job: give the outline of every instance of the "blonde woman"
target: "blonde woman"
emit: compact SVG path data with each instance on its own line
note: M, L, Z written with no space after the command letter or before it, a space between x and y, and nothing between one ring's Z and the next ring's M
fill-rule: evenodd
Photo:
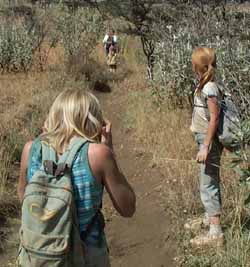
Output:
M41 140L46 140L51 144L57 153L58 159L63 154L74 138L82 137L88 140L78 152L72 166L72 183L74 190L75 200L79 223L80 232L84 232L93 218L92 218L102 201L104 187L106 188L116 210L124 217L130 217L134 214L136 198L133 190L120 170L117 165L113 150L112 142L111 125L104 121L100 105L95 96L83 90L66 90L59 95L54 102L50 110L48 118L44 126L46 132L33 142L28 142L24 147L22 155L18 191L20 202L23 199L25 187L33 175L41 166ZM84 242L86 247L85 254L88 267L105 267L110 266L105 235L103 231L97 223L92 225Z
M220 176L219 178L220 168L220 162L222 147L217 138L216 135L219 119L221 96L215 77L216 63L216 57L214 49L203 47L199 48L195 49L192 55L192 64L193 70L197 77L198 81L198 85L194 94L194 105L191 129L194 135L199 148L199 151L196 157L197 162L200 164L201 171L200 178L200 192L201 200L205 209L205 214L204 218L196 220L190 220L185 226L185 228L194 228L203 224L209 227L208 233L204 235L199 235L190 241L194 246L211 245L219 245L223 244L224 236L222 232L220 221L221 209Z

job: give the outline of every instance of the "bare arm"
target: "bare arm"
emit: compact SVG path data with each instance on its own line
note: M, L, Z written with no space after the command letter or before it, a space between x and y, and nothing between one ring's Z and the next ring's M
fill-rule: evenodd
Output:
M206 161L209 151L209 146L210 146L215 135L217 130L219 119L219 114L220 110L217 102L217 98L215 97L209 97L207 101L209 113L210 115L210 119L208 127L208 129L204 142L199 151L197 155L196 160L201 163Z
M24 194L25 188L27 182L26 181L27 172L28 164L29 153L32 145L32 141L30 141L26 143L23 149L21 158L20 171L18 185L18 195L20 202L22 202Z
M111 129L111 123L108 121L106 121L106 125L103 129L102 138L102 144L91 144L89 150L89 159L90 165L94 175L100 181L98 182L103 182L108 192L113 204L116 209L122 216L126 217L130 217L134 214L136 207L136 197L134 192L132 188L119 168L114 155L113 150L112 138Z
M127 181L125 177L118 167L114 154L111 148L104 144L90 144L89 151L89 161L93 174L98 181L104 183L106 189L110 197L115 208L122 216L126 217L130 217L134 214L135 210L136 198L135 194L133 190Z
M136 207L135 208L136 202L136 197L134 192L132 188L119 168L113 153L108 147L105 152L105 158L103 162L103 181L112 201L113 205L120 214L125 217L130 217L134 214Z
M207 101L209 113L210 113L210 119L208 127L208 131L206 137L204 141L204 145L209 146L211 143L214 137L217 130L218 125L219 121L219 112L220 112L216 97L209 97Z

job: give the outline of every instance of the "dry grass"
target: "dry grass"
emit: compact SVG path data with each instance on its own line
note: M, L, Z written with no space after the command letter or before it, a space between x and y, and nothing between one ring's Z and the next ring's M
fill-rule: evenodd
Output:
M250 266L249 247L250 243L249 224L249 208L244 205L244 201L248 194L248 189L239 185L239 181L237 176L229 166L231 155L224 153L222 160L221 177L222 181L223 213L222 219L227 241L225 249L209 250L196 252L192 250L189 245L190 233L183 232L183 224L186 218L202 214L203 209L199 199L198 181L199 171L199 166L194 160L197 150L195 142L189 129L191 117L190 111L186 110L169 110L162 105L160 109L152 103L152 99L149 90L134 90L132 83L127 98L128 106L125 123L129 128L133 128L139 141L144 145L146 151L152 152L152 167L158 167L161 171L164 178L161 183L155 188L161 196L166 210L168 211L175 226L173 230L176 237L179 243L179 257L176 264L179 266L187 266L191 267L200 266L211 266L222 267L242 266L246 267ZM137 76L136 81L142 81L144 78Z
M183 222L185 218L202 213L202 208L199 200L198 185L198 177L199 167L194 161L196 146L189 128L190 122L190 110L168 110L163 104L160 109L154 105L144 77L145 69L142 65L137 63L141 56L135 56L139 46L138 42L129 40L130 46L134 47L132 52L125 48L123 55L128 63L127 69L133 71L133 75L126 78L121 82L117 80L113 87L120 86L124 90L129 89L126 100L127 106L124 122L127 127L135 129L138 141L142 143L147 151L152 152L152 166L160 169L164 178L156 189L162 197L162 201L172 218L176 238L180 241L179 252L180 258L178 262L179 266L202 266L228 267L235 266L241 266L248 267L250 262L249 254L250 240L248 232L248 210L242 206L246 192L246 188L239 188L237 178L227 165L227 156L223 157L224 162L222 166L222 186L224 205L224 211L223 222L226 227L227 243L226 250L214 250L198 253L189 249L188 242L190 236L183 232ZM16 183L10 177L16 174L13 169L13 162L20 159L20 153L24 143L38 134L50 106L55 96L66 87L84 87L84 82L80 77L77 82L75 77L68 77L64 73L50 70L49 72L0 76L0 92L1 96L0 103L0 158L5 160L0 161L0 215L7 210L7 205L11 207L17 198L6 198L6 193L15 190ZM102 51L100 48L96 60L103 64L104 60ZM53 62L58 60L55 55Z
M75 69L73 73L67 72L68 62L64 62L63 48L59 46L55 49L51 49L48 54L46 45L43 47L45 55L50 57L44 59L45 61L43 68L47 71L39 72L33 71L27 74L8 74L0 76L0 92L1 96L0 103L0 145L1 149L0 154L2 160L0 164L0 198L2 202L0 209L1 214L1 207L4 207L5 199L3 192L8 192L8 182L13 174L12 168L18 169L12 164L20 160L22 148L25 142L33 138L39 134L50 106L56 96L61 91L66 88L83 88L97 89L101 90L107 88L110 90L109 83L114 80L117 82L124 79L130 73L126 63L114 74L109 73L105 65L105 60L102 47L98 47L94 56L86 58L82 54L77 60L71 68ZM39 59L35 58L35 61L39 63ZM15 176L17 175L15 170Z
M16 184L18 173L18 164L16 164L20 159L22 148L24 143L38 135L50 106L54 98L62 88L64 86L64 82L60 74L45 72L43 73L31 73L27 75L24 74L6 75L0 77L1 88L0 89L1 98L0 113L0 171L0 215L3 214L8 215L8 209L13 214L13 207L17 205L16 188Z
M1 146L0 149L0 159L1 157L0 166L1 181L0 186L0 196L3 196L5 193L7 184L7 180L9 175L9 172L11 164L11 157L9 153L4 146Z
M17 175L16 170L18 166L14 167L13 163L18 162L20 159L22 148L25 142L37 136L40 132L46 116L54 99L60 92L66 88L74 88L93 89L99 86L102 90L104 86L108 87L108 81L113 80L118 81L124 79L128 72L126 67L121 68L115 75L110 75L107 71L102 60L98 61L93 60L92 64L84 62L79 58L74 67L78 70L73 73L66 73L66 69L63 60L63 52L60 46L57 50L51 49L48 60L49 65L46 67L47 71L41 72L31 72L27 74L10 74L0 76L0 92L1 96L0 103L0 148L1 146L0 157L6 159L1 161L0 166L0 199L2 199L0 210L1 214L1 207L4 207L5 199L3 192L9 192L9 181L10 176ZM16 169L14 175L12 168ZM100 49L96 51L104 52Z

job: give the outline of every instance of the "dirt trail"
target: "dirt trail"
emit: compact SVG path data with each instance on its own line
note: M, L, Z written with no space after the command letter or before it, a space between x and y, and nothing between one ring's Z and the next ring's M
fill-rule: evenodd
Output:
M114 146L120 166L129 180L136 192L137 198L137 210L135 216L130 219L122 218L116 214L107 195L105 197L105 203L104 208L107 220L106 231L109 243L110 249L111 262L113 267L170 267L174 266L173 258L175 251L174 243L170 233L170 220L167 212L162 204L162 200L160 195L155 188L164 178L159 169L151 167L151 155L147 153L141 145L135 141L133 130L128 130L124 124L124 114L126 107L126 103L124 103L124 91L115 88L111 94L98 94L106 113L113 124ZM10 220L10 225L4 229L9 232L4 252L0 257L0 267L5 267L14 266L18 243L19 218Z
M157 186L164 178L160 170L151 166L151 155L145 151L144 147L136 141L133 131L129 131L124 124L124 113L126 110L126 104L124 94L127 90L118 89L114 88L112 94L98 94L106 114L112 122L113 127L114 147L120 166L132 185L137 194L137 210L135 216L131 219L126 219L108 214L108 220L106 230L110 247L110 251L112 266L117 267L136 267L169 267L174 266L173 258L175 251L175 245L170 233L170 220L167 212L164 208L163 201L158 191L154 190ZM106 204L105 208L110 209L110 204Z

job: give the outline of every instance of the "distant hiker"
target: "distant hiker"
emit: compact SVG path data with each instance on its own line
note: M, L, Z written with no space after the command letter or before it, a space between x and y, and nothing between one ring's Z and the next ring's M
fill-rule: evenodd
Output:
M114 46L110 46L109 53L107 59L107 63L111 72L115 72L117 67L117 54Z
M104 47L106 55L107 56L108 56L110 47L113 46L115 48L116 52L118 52L117 49L118 51L117 35L116 36L115 31L116 30L112 29L108 31L105 36L103 40Z
M24 267L59 266L66 267L110 267L106 238L104 232L104 219L101 211L104 187L106 188L116 210L124 217L130 217L134 214L136 198L133 190L118 166L113 150L111 128L111 124L104 120L99 102L95 96L83 90L66 90L57 97L51 108L42 133L38 138L25 144L22 154L18 191L19 198L22 203L22 221L20 233L21 242L18 260L19 266Z
M185 224L185 228L192 229L202 225L209 227L209 232L204 235L199 235L190 241L193 246L213 245L223 245L224 237L220 223L221 209L220 173L220 162L222 150L222 146L219 142L216 134L219 120L221 97L221 95L215 79L216 61L215 51L210 48L201 47L194 50L192 57L192 64L194 73L197 75L198 83L194 93L194 105L191 129L194 135L199 148L199 151L196 158L197 162L200 163L201 172L200 179L200 194L201 200L205 209L205 217L192 220Z

